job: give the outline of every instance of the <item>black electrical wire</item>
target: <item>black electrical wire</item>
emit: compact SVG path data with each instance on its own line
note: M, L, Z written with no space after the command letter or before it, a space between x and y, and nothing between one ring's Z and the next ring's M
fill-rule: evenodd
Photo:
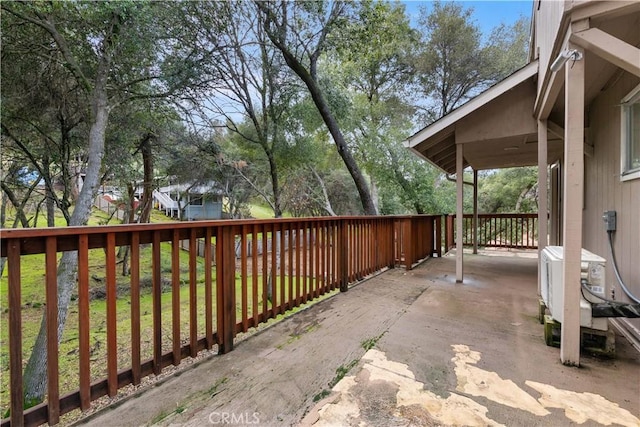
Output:
M640 304L627 304L619 303L615 304L605 303L598 303L596 304L592 304L592 317L597 318L610 318L614 317L635 318L640 318Z
M581 289L582 297L591 304L592 312L592 317L597 318L610 317L640 318L640 304L626 303L622 303L618 301L610 300L602 297L596 294L588 287L589 283L583 278L581 281ZM584 292L586 290L591 295L604 302L601 303L595 303L586 299Z
M631 293L626 286L623 281L621 277L618 269L615 255L614 251L613 246L612 230L607 230L609 246L613 266L616 277L624 292L634 303L640 304L640 300Z
M619 303L619 301L611 300L608 299L596 294L587 286L591 285L588 283L586 279L582 279L581 282L581 290L583 298L588 301L584 294L585 289L590 295L591 295L595 297L604 302L611 303Z

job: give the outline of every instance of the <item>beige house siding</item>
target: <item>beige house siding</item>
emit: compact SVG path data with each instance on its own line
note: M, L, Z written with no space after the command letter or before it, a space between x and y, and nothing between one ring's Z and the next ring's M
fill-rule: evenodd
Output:
M585 200L583 238L583 247L607 259L607 281L616 285L616 298L623 299L623 293L616 281L610 257L602 215L605 210L615 210L617 214L617 230L614 235L614 248L620 273L625 283L636 297L640 297L640 179L623 182L620 180L621 120L620 100L640 83L640 79L625 72L614 84L595 99L588 109L587 116L587 125L590 129L588 142L594 145L594 157L585 157Z
M565 7L565 1L544 1L542 5L537 1L534 10L536 27L535 31L536 37L535 42L539 64L538 93L544 81L550 65L552 52L555 40L558 33Z
M528 135L535 135L537 131L537 123L533 117L533 105L535 101L535 87L533 83L527 82L509 91L502 96L500 102L493 102L478 108L475 112L461 119L456 125L456 143L478 142L493 139L509 138L514 136L521 137ZM495 156L501 153L494 152L489 154Z

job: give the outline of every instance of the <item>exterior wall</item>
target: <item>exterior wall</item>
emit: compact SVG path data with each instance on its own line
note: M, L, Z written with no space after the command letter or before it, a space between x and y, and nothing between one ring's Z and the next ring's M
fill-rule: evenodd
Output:
M622 98L640 83L640 79L626 72L613 85L596 98L588 108L587 124L590 128L591 140L594 146L594 157L585 157L585 208L583 212L584 223L583 234L583 247L607 259L607 282L616 286L616 299L623 299L623 293L615 278L602 216L605 210L615 210L617 214L617 230L614 234L614 249L620 273L626 285L636 297L640 297L640 178L624 182L620 181L621 123L621 109L619 105Z
M460 120L456 125L456 143L465 143L533 134L537 133L537 123L533 117L533 107L535 100L535 85L528 81L517 86L499 98L484 105ZM493 157L499 153L492 153Z
M559 30L565 8L565 2L554 0L541 0L536 2L540 7L534 8L535 16L536 33L535 48L538 52L539 64L538 92L540 87L544 81L546 73L549 72L549 66L553 58L551 58L553 46Z
M222 219L222 202L205 201L202 205L188 205L185 209L185 220L201 220Z

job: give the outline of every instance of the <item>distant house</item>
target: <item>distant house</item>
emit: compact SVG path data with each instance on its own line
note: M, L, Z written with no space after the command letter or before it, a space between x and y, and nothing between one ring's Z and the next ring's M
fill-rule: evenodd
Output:
M463 282L462 222L463 170L469 166L474 170L539 165L539 231L540 251L547 243L565 247L562 273L564 317L562 328L560 359L568 365L579 364L580 344L581 248L606 258L606 279L617 291L606 296L621 302L631 302L640 295L640 48L640 1L580 1L534 0L529 64L442 118L421 130L406 141L407 147L445 172L457 174L458 203L457 212L458 247L455 280ZM610 320L624 335L640 335L640 319L619 318ZM614 271L614 260L621 277L633 297L626 295ZM603 222L604 212L609 219L615 213L618 221Z
M222 197L214 182L202 185L182 184L175 184L161 187L153 192L154 204L157 209L164 211L166 215L171 217L189 221L194 220L210 220L222 218Z

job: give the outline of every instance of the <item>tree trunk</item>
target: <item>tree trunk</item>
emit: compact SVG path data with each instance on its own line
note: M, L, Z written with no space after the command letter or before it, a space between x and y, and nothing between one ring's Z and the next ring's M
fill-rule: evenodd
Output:
M93 94L92 110L93 120L89 134L88 161L85 180L69 222L69 226L81 226L87 223L100 178L100 172L104 151L105 135L109 114L105 89L107 65L104 74L98 76ZM44 315L40 329L24 372L25 406L32 406L43 401L47 384L46 366L47 368L46 355L47 342L46 331L46 319ZM58 266L57 282L58 286L58 341L60 342L66 321L70 299L76 284L76 275L78 263L78 256L77 251L64 252Z
M321 188L323 194L324 204L323 209L331 216L337 216L335 212L332 207L324 181L313 167L309 167L311 171L318 181Z
M46 200L47 222L47 227L55 227L55 203L54 196L52 193L53 189L46 185ZM36 224L33 225L36 226Z
M13 191L6 183L7 182L1 181L0 185L3 191L3 208L5 205L5 198L8 198L10 200L16 211L16 219L19 219L21 224L22 224L23 228L29 228L29 221L24 211L24 207L26 203L27 199L23 199L21 203L17 198L17 197Z
M47 219L47 226L50 227L55 227L55 203L53 199L50 195L47 195L46 201Z
M141 223L149 223L150 221L151 210L153 205L153 156L151 142L152 136L147 134L141 143L141 150L143 158L143 167L144 171L143 184L143 193L141 203L141 210L138 222Z
M78 199L81 188L81 164L79 156L73 163L72 167L73 171L73 175L70 183L71 187L70 193L72 202L74 202Z
M412 188L409 181L403 175L399 166L399 161L396 155L393 150L389 150L388 153L391 159L391 167L393 171L396 181L400 186L406 195L408 199L413 201L412 203L417 215L425 214L425 213L416 193Z
M273 202L274 218L282 218L281 199L281 193L279 185L277 170L277 165L273 155L273 152L269 150L265 150L268 158L271 178L273 193Z
M47 351L46 316L43 316L39 332L33 347L31 354L24 371L25 409L36 405L43 401L46 390L47 382L46 370L47 368ZM76 250L69 252L64 252L58 266L58 342L62 335L68 311L68 307L75 284L78 259Z
M302 67L293 67L287 59L287 62L292 68L301 78L310 91L314 103L334 140L334 142L343 161L353 179L359 194L365 215L377 215L377 211L369 190L366 180L347 145L338 123L331 111L329 106L324 97L319 86L316 81L312 79L308 73L300 73L297 69Z
M370 177L370 185L372 201L374 205L376 212L379 212L379 201L378 188L372 177Z
M286 33L281 29L286 28L286 13L282 16L285 22L279 23L274 21L274 17L265 3L256 2L257 6L274 25L278 30L277 34L267 28L267 35L272 42L281 52L288 66L307 86L315 105L330 133L341 157L353 179L360 197L364 212L368 215L377 215L377 211L372 199L366 180L359 168L344 138L339 125L326 100L318 83L315 71L322 41L321 40L310 58L309 70L302 63L286 45Z
M531 190L531 186L526 186L521 192L517 200L515 207L515 211L516 213L520 212L521 206L522 203L527 193Z
M5 193L3 193L0 208L0 228L5 228L6 216L6 209L7 197ZM0 278L3 274L6 261L6 257L2 257L0 260ZM17 218L14 222L15 225L17 225Z
M51 184L45 186L45 202L46 209L47 227L55 227L55 211L54 202L55 204L54 195L53 180L51 179L51 175L50 168L51 162L47 153L43 157L43 169L45 176L49 178L47 182ZM34 223L34 227L38 226L36 221L36 223Z
M135 214L136 210L135 203L135 186L131 183L127 183L128 206L124 213L123 218L123 223L131 224L135 222ZM122 265L122 276L127 276L129 273L129 263L130 245L120 246L117 256L118 259L121 259Z

